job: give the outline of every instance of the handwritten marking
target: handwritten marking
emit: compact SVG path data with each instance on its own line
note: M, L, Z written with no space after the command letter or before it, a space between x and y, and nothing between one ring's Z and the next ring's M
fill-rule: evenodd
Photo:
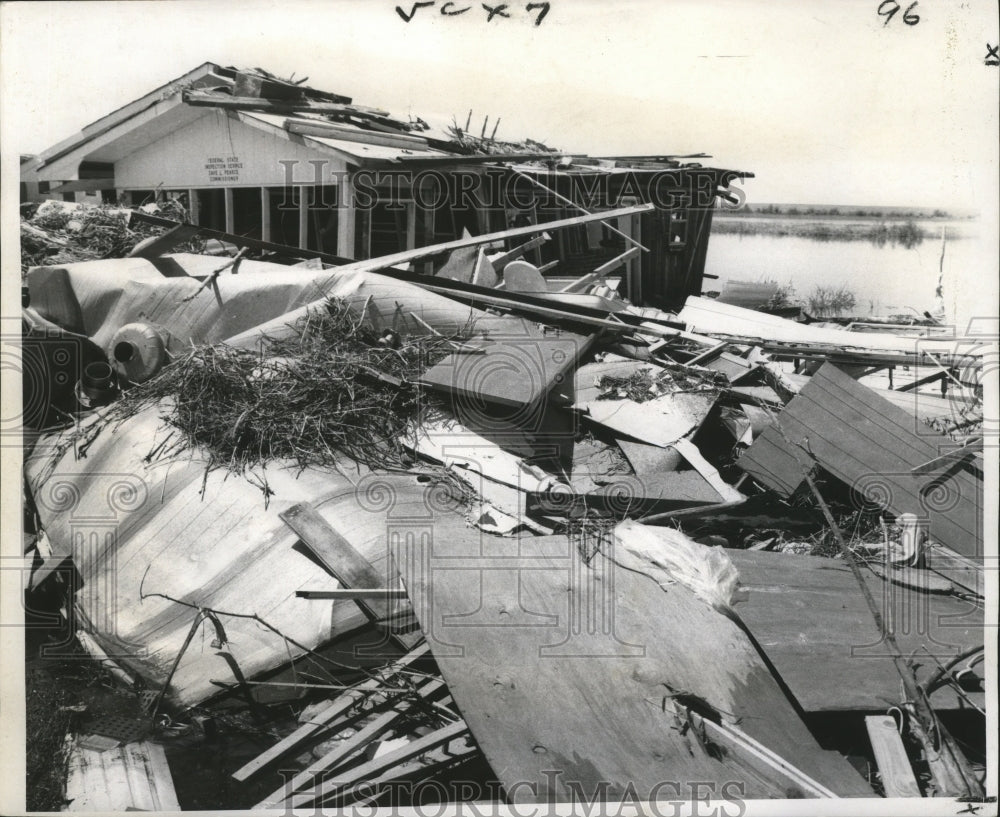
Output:
M415 15L418 9L425 7L430 7L435 5L434 0L430 0L423 2L415 2L412 7L409 15L407 15L401 7L397 6L395 9L397 13L405 22L409 23Z
M436 0L423 0L419 2L414 2L408 13L402 6L396 6L395 11L404 22L408 23L412 21L420 8L431 8L437 5ZM481 3L482 8L486 13L485 22L490 22L495 18L504 18L511 19L512 15L508 11L510 4L504 3L493 5ZM551 2L529 2L524 7L527 14L530 15L534 12L538 12L533 24L538 27L551 9ZM471 6L456 8L456 3L449 0L439 7L440 15L450 17L461 15L471 10Z
M884 26L887 26L895 14L899 12L901 8L900 4L895 0L883 0L878 7L877 14L885 17ZM910 26L918 24L921 18L916 14L912 10L919 4L915 1L908 6L903 13L903 22Z
M991 45L988 43L986 44L987 50L987 54L984 61L985 65L995 67L1000 65L1000 42L996 45Z

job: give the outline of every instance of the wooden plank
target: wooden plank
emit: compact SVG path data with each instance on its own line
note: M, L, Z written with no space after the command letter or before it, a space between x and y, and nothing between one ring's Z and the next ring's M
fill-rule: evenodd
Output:
M969 460L975 458L976 450L970 447L960 447L944 453L930 460L910 469L911 474L922 476L930 474L943 468L964 464Z
M540 247L552 238L546 233L542 233L526 242L502 253L490 255L489 259L496 269L502 269L510 262L522 256L527 252L531 250Z
M914 390L922 386L938 381L947 377L947 372L939 370L931 374L900 386L894 391L901 392L905 392Z
M691 366L700 365L705 366L708 362L717 358L730 344L726 341L722 341L714 346L696 355L692 358L686 361L685 365Z
M402 589L381 588L363 589L342 588L331 590L301 590L296 592L296 597L315 600L336 600L341 599L360 600L385 600L406 598L406 591Z
M707 738L725 747L734 759L753 766L770 778L784 779L787 783L781 793L784 798L820 798L825 799L838 798L835 793L796 767L792 762L772 751L735 726L724 723L716 723L693 712L690 716L693 725L704 730Z
M681 455L675 448L655 446L622 438L616 441L635 473L640 479L676 470L682 459Z
M301 789L312 784L316 779L337 766L393 727L397 720L414 707L413 701L403 701L396 707L380 714L349 738L343 741L330 752L326 754L295 775L282 786L253 807L259 809L280 806ZM421 696L427 698L445 687L443 681L434 679L423 685L419 691Z
M233 773L232 777L239 782L243 782L297 748L301 744L315 735L331 722L356 705L361 700L384 683L383 677L375 677L361 683L337 698L330 706L312 716L310 721L303 724L284 738ZM389 675L408 666L429 653L429 646L423 642L393 664L389 669Z
M412 150L428 150L429 146L427 139L404 134L390 134L382 132L336 126L330 123L292 119L286 119L282 125L290 133L351 142Z
M851 332L841 329L823 328L799 323L775 316L726 304L707 298L689 297L677 317L692 331L749 345L755 345L766 351L784 348L786 352L804 355L810 352L833 360L835 356L856 364L883 365L905 361L940 362L941 357L963 359L974 365L982 363L982 356L955 353L953 341L925 338L905 337L884 333Z
M366 559L308 503L299 503L279 513L279 517L298 535L300 539L316 556L333 576L347 588L358 589L382 589L386 578ZM383 621L391 615L392 610L386 600L354 598L358 605L375 621Z
M653 204L643 204L604 212L599 214L584 215L519 227L487 234L462 238L434 245L404 251L364 261L359 261L339 267L338 271L347 271L357 269L374 271L411 262L464 247L481 245L539 234L548 231L564 229L607 218L612 218L646 212L653 209Z
M626 399L592 400L575 406L582 410L590 421L610 429L618 435L625 435L643 442L663 447L675 444L702 424L715 402L714 395L706 393L678 393L664 395L641 403Z
M739 459L740 466L758 481L787 496L802 482L804 471L817 463L845 483L884 503L893 513L912 512L930 519L930 536L965 556L981 558L983 544L982 515L982 480L962 470L931 480L910 474L910 469L926 462L954 443L925 427L918 429L913 417L827 363L820 369L778 417L781 429L768 428ZM797 444L807 440L811 456Z
M894 718L888 715L870 716L865 716L865 723L876 761L886 797L922 797L921 791L915 777L905 748L898 732Z
M530 556L522 555L523 543L507 541L493 543L487 556L480 547L450 548L444 559L415 546L401 545L394 554L435 658L456 703L483 752L514 802L550 802L568 799L575 791L635 792L636 799L645 801L668 768L672 780L744 782L746 798L773 792L686 738L664 706L665 699L689 696L706 702L730 722L739 721L751 736L781 755L795 758L799 768L840 795L871 795L863 779L838 755L822 751L783 694L745 633L731 619L698 599L682 584L663 589L646 576L618 567L600 551L587 563L563 537L532 538ZM726 645L723 649L705 650L707 644Z
M170 251L179 244L194 238L201 229L195 225L185 224L179 224L161 235L150 238L140 242L128 253L127 257L154 258Z
M417 759L402 763L374 777L366 779L364 787L352 787L343 792L340 798L334 802L338 805L365 805L377 799L387 784L417 775L424 780L431 779L446 769L464 762L478 755L478 749L467 734L427 752Z
M344 789L356 782L367 779L447 743L467 732L468 728L464 722L458 721L417 739L401 748L370 760L347 771L333 775L323 780L312 789L299 792L290 799L291 808L299 808L335 796Z
M900 677L849 567L838 559L786 553L726 549L748 594L735 608L801 706L806 712L878 711L900 700ZM931 594L890 583L866 572L867 585L882 606L887 630L892 633L904 655L921 655L928 666L935 666L924 646L942 661L983 643L984 612L975 603L947 595ZM953 710L965 706L950 689L943 688L934 694L932 702L937 710ZM975 698L983 699L983 693L969 693Z
M617 268L636 257L640 251L638 247L632 247L619 255L609 260L591 272L576 279L557 291L562 294L577 293L584 289L591 284L605 277Z
M550 188L528 174L520 171L514 170L515 173L553 196L561 202L583 213L589 212L583 207L567 197ZM649 253L649 249L637 241L631 236L609 223L613 217L610 212L604 212L601 221L604 227L613 233L623 238L635 247Z
M215 107L234 110L251 110L277 114L286 114L300 112L308 112L360 116L382 113L377 111L347 104L306 100L299 102L287 100L275 101L253 97L224 96L209 92L191 90L183 92L183 99L186 104L198 107Z
M695 444L689 438L676 441L674 446L691 466L717 491L723 502L728 503L735 503L742 502L745 498L738 490L724 481L716 468L705 459Z

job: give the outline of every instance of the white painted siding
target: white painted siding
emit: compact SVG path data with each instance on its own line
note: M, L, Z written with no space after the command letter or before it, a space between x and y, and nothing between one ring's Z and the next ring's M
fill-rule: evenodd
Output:
M321 183L331 183L332 173L346 169L341 159L290 141L280 135L263 132L217 110L208 110L201 118L118 161L115 166L116 186L125 189L151 189L161 185L166 188L194 188L240 186L283 186L286 182L286 168L280 161L294 160L293 184L316 184L316 168L310 161L326 162L320 165Z

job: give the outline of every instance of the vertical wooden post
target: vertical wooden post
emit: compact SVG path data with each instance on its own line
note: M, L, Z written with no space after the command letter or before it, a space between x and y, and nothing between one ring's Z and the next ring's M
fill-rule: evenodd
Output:
M261 239L264 241L272 241L271 228L270 199L269 191L267 187L260 187L261 211L262 216L261 221Z
M414 201L405 202L406 206L406 238L405 249L416 249L416 206Z
M337 254L342 257L353 259L357 257L355 246L355 203L353 175L349 173L344 173L339 176L338 193L338 233Z
M227 186L224 190L225 229L225 231L232 234L235 233L235 218L233 200L233 189Z
M304 249L308 249L308 228L309 224L308 195L309 192L307 186L302 185L298 186L299 194L300 194L298 212L299 236L299 248Z

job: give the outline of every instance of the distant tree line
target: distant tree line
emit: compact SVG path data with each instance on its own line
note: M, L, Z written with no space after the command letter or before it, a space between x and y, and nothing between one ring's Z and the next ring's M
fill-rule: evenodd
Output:
M785 207L774 204L769 204L757 207L747 204L742 209L743 213L754 213L764 215L808 216L848 216L862 218L881 218L890 216L897 219L934 218L951 218L948 212L936 208L929 216L925 212L914 210L905 211L880 208L867 209L832 206L827 208L813 206L801 208L795 206Z

